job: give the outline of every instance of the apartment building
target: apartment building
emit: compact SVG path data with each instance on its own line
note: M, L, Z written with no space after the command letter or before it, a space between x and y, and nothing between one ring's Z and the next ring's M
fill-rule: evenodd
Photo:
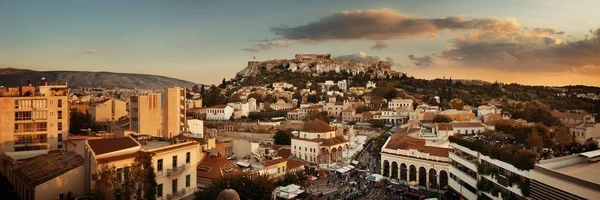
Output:
M163 93L149 93L145 95L137 96L132 96L130 100L130 130L139 133L148 134L154 137L162 137L169 138L179 134L185 130L186 124L185 88L174 87L164 89Z
M230 119L234 112L234 108L228 105L216 105L205 109L207 110L206 111L206 120L226 121Z
M393 99L388 102L388 108L394 110L396 110L402 108L409 108L411 111L413 108L413 100L411 99L402 99L396 98L398 99Z
M30 84L17 87L0 87L0 153L4 152L25 151L34 150L57 149L61 148L63 138L66 138L69 132L69 115L68 88L66 83L61 83L51 84L43 77L39 86L35 87Z
M556 199L571 199L575 200L594 199L600 197L600 177L598 169L600 157L600 150L594 151L539 161L541 162L535 165L534 169L531 173L531 183L530 187L531 193L531 199L537 200Z
M127 103L123 101L116 99L107 99L97 102L91 103L87 109L87 113L91 115L92 119L97 122L112 122L116 121L122 117L127 115Z
M192 195L197 187L197 181L196 168L201 159L200 143L193 141L182 141L174 138L170 139L153 138L148 135L141 135L137 134L123 137L80 140L69 143L69 150L74 151L83 156L85 160L85 173L79 175L85 179L85 191L88 192L94 188L96 181L94 174L98 172L102 166L115 166L117 170L117 179L123 182L129 167L134 163L135 156L140 152L146 152L153 153L152 164L156 174L157 190L157 199L180 199L187 196Z
M82 156L72 152L65 152L58 150L35 150L37 151L9 152L0 155L3 165L2 170L2 174L6 175L7 179L14 187L14 191L22 200L60 199L64 199L69 195L74 198L84 196L84 178L80 175L84 173L84 160Z
M482 198L498 200L506 198L525 200L528 195L530 175L530 171L533 166L529 167L515 167L515 162L509 163L493 158L478 151L469 148L474 148L475 144L483 144L487 143L490 146L503 146L505 148L515 144L496 141L480 136L450 136L450 143L451 150L449 153L450 163L449 170L450 174L449 187L453 190L461 195L463 199L473 200ZM536 162L537 157L529 157L533 154L524 153L528 150L522 150L523 153L519 154L519 160ZM502 148L490 149L487 154L493 154L502 153ZM502 159L509 160L506 156Z

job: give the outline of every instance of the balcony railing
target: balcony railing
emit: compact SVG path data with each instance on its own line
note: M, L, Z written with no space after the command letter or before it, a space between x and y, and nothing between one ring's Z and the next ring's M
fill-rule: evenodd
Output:
M183 188L185 189L182 189L174 193L170 194L167 195L167 199L171 200L172 199L179 199L183 197L187 193L187 189Z
M46 143L49 141L46 139L38 139L36 140L19 140L15 141L15 144L33 144L42 143Z
M167 175L170 176L175 175L181 173L187 169L189 165L185 164L171 169L169 169L167 171Z

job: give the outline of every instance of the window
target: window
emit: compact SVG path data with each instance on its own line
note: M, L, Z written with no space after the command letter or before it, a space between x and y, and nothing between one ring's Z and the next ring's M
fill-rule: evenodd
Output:
M123 169L122 168L118 168L116 174L117 172L117 182L120 182L118 183L122 182L123 178L122 173L123 173Z
M176 168L177 166L177 155L176 155L172 157L172 161L173 159L172 164L172 168Z
M58 125L57 126L59 131L62 131L62 122L58 122Z
M189 175L187 175L186 178L186 187L190 187L191 176Z
M58 119L62 119L62 111L58 111L57 116L58 114Z
M189 164L190 162L191 156L190 152L187 152L186 155L186 163Z
M172 180L172 193L176 193L177 191L177 179L173 179L175 180Z
M157 171L162 171L163 169L163 160L161 159L160 158L157 162Z
M278 167L277 169L279 174L280 172L281 174L281 168Z
M157 195L158 197L162 197L163 193L163 184L158 184L157 189Z
M59 142L62 141L62 133L59 133L58 136L58 140Z
M59 99L58 102L58 107L61 108L62 108L62 99Z

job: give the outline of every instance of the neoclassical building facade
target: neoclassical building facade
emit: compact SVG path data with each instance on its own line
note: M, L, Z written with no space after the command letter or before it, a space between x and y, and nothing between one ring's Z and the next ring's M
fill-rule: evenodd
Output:
M300 158L306 161L319 164L329 164L342 161L343 157L342 152L349 148L349 141L342 136L343 131L324 122L319 120L315 120L305 124L299 132L297 136L292 137L291 142L292 153L295 157Z
M409 133L418 133L420 129L412 129L405 128L388 138L381 150L381 174L386 177L409 183L413 182L420 187L428 189L434 189L447 190L448 182L449 175L448 171L449 167L448 148L437 146L428 145L426 140L409 136Z

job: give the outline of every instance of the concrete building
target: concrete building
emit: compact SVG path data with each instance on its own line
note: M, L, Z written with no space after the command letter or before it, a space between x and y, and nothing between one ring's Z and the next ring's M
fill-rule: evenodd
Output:
M485 115L492 113L501 113L501 109L500 109L493 105L482 105L478 107L477 112L477 116L479 117L483 117Z
M66 83L52 84L48 83L43 77L39 86L35 87L30 84L17 87L0 87L0 153L6 152L36 150L55 149L60 149L63 145L62 140L68 136L69 130L69 113L68 88Z
M600 197L600 171L598 170L600 166L600 150L561 157L540 161L540 163L535 165L534 169L531 173L531 183L530 185L531 199L537 200L556 199L572 199L576 200L593 199Z
M234 112L234 108L228 105L216 105L205 109L207 110L206 111L206 120L220 121L224 121L229 120L232 116Z
M580 143L584 143L588 140L594 140L598 142L600 142L600 123L590 122L585 123L573 124L569 126L570 131L575 140L576 141Z
M441 143L431 142L415 137L420 134L420 129L407 127L399 130L388 139L381 150L381 174L386 177L396 180L405 185L411 182L417 182L419 186L428 189L433 189L444 190L447 188L449 175L448 168L450 161L448 157L449 148L448 150L447 140Z
M91 115L92 119L97 122L112 122L116 121L120 118L127 115L127 107L126 102L116 99L106 99L101 101L92 103L90 105L87 109L87 113Z
M571 125L576 124L589 122L591 123L595 122L595 119L593 115L588 113L583 112L579 113L563 112L556 111L552 111L551 114L555 117L559 119L564 125Z
M179 199L193 194L197 187L197 179L196 168L201 159L200 148L201 144L194 141L180 141L173 139L169 141L164 141L153 139L147 135L131 135L124 137L93 139L74 141L69 144L70 151L74 151L81 155L84 155L85 163L85 172L79 175L85 182L85 191L88 192L94 188L97 180L93 178L93 174L98 173L102 166L115 166L117 170L117 176L122 183L127 176L125 168L130 168L133 163L136 156L139 152L144 152L153 153L152 164L156 174L157 190L157 199Z
M292 154L296 157L311 162L319 164L328 164L335 162L342 161L342 154L343 150L347 150L349 147L349 141L344 138L341 134L338 134L338 129L320 120L316 120L306 123L305 123L301 131L299 131L298 135L291 138Z
M130 100L130 130L140 133L147 134L157 137L162 137L169 138L177 135L184 131L186 127L186 123L185 88L175 87L167 88L161 93L148 93L147 95L137 96L132 96Z
M84 161L83 157L73 152L62 152L58 150L36 150L38 151L14 152L8 152L1 155L3 165L2 170L2 174L6 175L9 182L13 185L15 193L22 199L32 200L57 199L65 198L70 194L72 198L85 196L84 189L84 178L81 176L84 172Z
M230 102L232 103L227 103L227 105L235 109L233 110L240 111L240 116L244 116L248 117L250 112L250 104L247 102Z
M253 167L258 173L262 175L266 174L267 175L272 179L281 177L286 174L287 170L286 168L287 166L288 159L280 158L276 158L278 159L269 160L256 164L253 165Z
M515 199L525 199L524 190L519 187L526 187L520 184L529 181L530 177L530 170L520 169L509 163L496 159L477 151L472 150L451 140L450 145L452 149L449 154L450 162L451 163L449 167L450 175L449 185L451 189L460 194L465 199L474 200L484 196L491 199L501 199L510 196ZM477 141L479 137L463 136L456 139L463 141ZM522 159L530 159L524 153ZM512 144L504 143L496 145L514 145ZM488 139L483 140L490 141Z
M448 109L441 112L439 114L445 115L451 118L452 120L457 121L471 121L475 119L475 115L473 112L469 111L452 109Z
M192 135L196 138L204 138L204 122L201 120L193 119L189 119L188 121L187 119L188 130L190 133L190 135Z
M276 82L272 84L274 90L277 91L282 92L287 90L285 89L293 89L294 87L293 85L285 82Z
M402 108L409 108L407 109L413 110L413 100L411 99L393 99L388 102L388 108L394 110L396 110Z
M234 140L232 146L232 151L235 157L239 159L241 159L253 153L257 153L257 151L259 148L259 144L260 143L246 140Z

